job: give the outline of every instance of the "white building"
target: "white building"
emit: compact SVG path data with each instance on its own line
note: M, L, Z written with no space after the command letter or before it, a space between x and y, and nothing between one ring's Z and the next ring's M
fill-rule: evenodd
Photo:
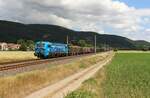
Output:
M9 49L8 48L7 43L3 42L0 42L0 49L1 51L5 51Z

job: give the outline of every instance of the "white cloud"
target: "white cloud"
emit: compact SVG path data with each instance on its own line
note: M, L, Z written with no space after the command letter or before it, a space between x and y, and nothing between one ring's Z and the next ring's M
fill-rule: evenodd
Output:
M145 32L150 33L150 28L149 28L145 30Z
M150 16L150 8L148 9L149 8L145 9L139 9L135 11L135 14L141 16Z
M116 34L123 35L127 37L133 38L135 39L140 37L133 36L130 35L137 35L141 34L138 32L144 32L146 28L142 26L143 22L146 23L143 25L148 25L150 18L150 9L138 9L131 7L130 7L124 3L119 1L105 0L41 0L0 0L0 11L1 11L0 15L0 19L4 19L8 20L19 21L25 23L42 23L59 25L71 28L76 28L80 30L95 31L101 32L106 33L104 32L109 32L112 34ZM145 18L142 17L147 17Z
M0 6L4 5L3 4L2 0L0 0Z

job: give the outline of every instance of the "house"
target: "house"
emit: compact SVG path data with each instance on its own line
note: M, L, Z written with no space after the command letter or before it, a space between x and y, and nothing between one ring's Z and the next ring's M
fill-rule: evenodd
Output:
M7 51L8 49L7 43L4 42L0 42L0 50L3 51Z
M21 46L21 45L13 43L0 42L0 49L1 51L14 50L18 50Z
M8 43L7 45L9 50L18 50L21 46L22 45L12 43Z

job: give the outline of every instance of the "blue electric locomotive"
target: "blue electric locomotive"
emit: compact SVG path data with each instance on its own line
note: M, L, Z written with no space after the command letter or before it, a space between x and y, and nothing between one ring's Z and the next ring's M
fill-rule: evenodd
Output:
M54 43L41 41L39 42L37 42L35 46L35 51L34 55L38 57L38 58L42 58L57 57L64 56L68 54L68 45L66 44Z

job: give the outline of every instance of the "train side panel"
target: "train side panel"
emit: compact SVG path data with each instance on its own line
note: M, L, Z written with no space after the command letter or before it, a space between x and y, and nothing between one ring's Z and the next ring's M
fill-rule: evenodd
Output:
M50 56L66 56L64 55L68 54L68 46L66 44L52 43L51 47L50 48L50 54L49 52Z

